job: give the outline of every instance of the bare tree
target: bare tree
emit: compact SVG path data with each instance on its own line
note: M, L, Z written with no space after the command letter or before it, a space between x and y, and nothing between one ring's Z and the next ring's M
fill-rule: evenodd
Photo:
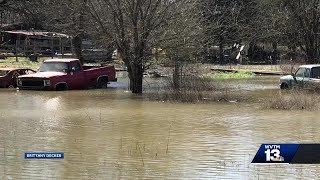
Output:
M130 88L133 93L142 93L143 73L146 68L149 61L150 61L151 50L155 44L159 41L159 37L165 33L168 24L171 20L175 19L176 15L180 13L179 7L190 1L184 0L174 0L170 1L152 0L92 0L90 3L91 12L97 24L109 41L111 41L117 49L121 57L128 67L128 72L130 80Z
M44 0L35 1L31 4L30 1L20 0L4 0L0 2L1 24L14 23L25 23L28 29L29 28L41 29L43 28L42 23L44 19L43 13L42 13L40 8L38 7L42 7L43 1Z
M178 8L174 12L179 12L168 24L167 22L166 31L159 38L158 44L161 48L165 49L166 54L165 54L170 63L174 67L173 72L173 84L175 89L179 89L182 80L181 76L185 73L183 69L184 65L193 64L199 62L199 54L202 48L202 44L204 36L201 24L201 14L199 10L200 6L199 1L189 2L174 8Z
M319 63L320 53L320 20L319 22L320 14L320 1L316 0L298 0L294 1L284 0L280 0L280 5L281 5L279 10L283 13L282 19L278 20L283 23L285 28L285 32L287 37L290 41L298 46L305 53L306 57L307 63Z
M84 60L82 54L82 40L85 34L89 31L90 27L90 19L88 15L88 11L87 0L71 0L67 1L57 0L43 0L42 7L37 6L40 8L45 20L44 24L45 28L53 30L71 35L72 39L72 43L75 54L78 59L83 63Z
M7 0L4 4L0 4L0 7L4 10L16 13L19 18L15 21L21 21L29 25L29 28L39 29L43 29L65 33L72 36L73 48L76 56L83 64L82 49L82 39L85 33L91 29L90 24L91 21L89 20L88 11L87 0L71 0L67 1L61 0L40 0L36 1L16 0Z
M219 45L219 54L220 62L224 60L224 53L223 53L225 45L231 45L235 43L240 43L244 41L249 42L254 39L256 39L259 32L258 23L259 25L257 4L256 0L241 0L237 1L231 0L203 0L201 3L201 10L203 17L203 22L204 32L207 37L204 42L209 49L212 46Z

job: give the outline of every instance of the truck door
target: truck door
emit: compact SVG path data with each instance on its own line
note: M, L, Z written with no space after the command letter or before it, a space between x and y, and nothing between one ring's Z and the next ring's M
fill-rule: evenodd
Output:
M293 82L292 83L293 86L303 88L303 87L304 83L303 85L305 73L305 68L303 67L301 67L296 71Z
M81 68L79 61L73 61L69 63L70 74L69 77L69 88L74 89L83 89L85 87L86 83L84 73Z
M302 81L302 87L305 88L309 88L310 83L310 79L311 69L309 68L305 68L304 75Z

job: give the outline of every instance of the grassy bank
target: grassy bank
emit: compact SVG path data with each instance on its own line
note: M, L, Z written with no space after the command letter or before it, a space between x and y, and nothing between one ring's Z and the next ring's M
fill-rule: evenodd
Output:
M262 71L267 71L282 72L286 74L291 74L291 72L293 72L302 64L297 63L295 64L287 64L269 65L213 65L212 68L229 69L239 70L248 71L253 71L257 70Z
M19 57L17 62L15 57L10 57L12 58L8 58L1 60L0 61L0 67L11 67L26 68L30 68L35 70L38 69L39 66L42 61L48 58L40 58L38 62L32 62L27 58Z
M243 71L241 71L236 73L228 72L222 72L210 73L203 75L206 77L219 80L238 79L236 80L244 79L248 79L254 77L255 75L254 73Z

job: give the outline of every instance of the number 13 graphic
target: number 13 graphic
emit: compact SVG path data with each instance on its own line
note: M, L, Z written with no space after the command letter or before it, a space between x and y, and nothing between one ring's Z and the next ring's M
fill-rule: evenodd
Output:
M280 155L280 150L276 149L271 149L273 150L268 149L265 151L266 157L266 161L277 161L279 160L281 156ZM271 155L272 153L272 157Z

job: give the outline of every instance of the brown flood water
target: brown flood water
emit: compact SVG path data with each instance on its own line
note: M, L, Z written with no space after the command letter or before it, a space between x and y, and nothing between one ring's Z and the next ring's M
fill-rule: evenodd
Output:
M106 90L71 91L67 92L44 92L5 90L0 91L0 179L173 179L320 179L320 165L254 165L250 163L261 143L320 143L320 112L296 111L282 111L266 110L254 104L178 104L146 101L125 91L125 79L121 80L117 85ZM61 160L24 160L25 151L44 151L65 152L65 158ZM270 86L277 88L276 77L273 83L266 82L268 90ZM263 81L257 77L251 84Z

